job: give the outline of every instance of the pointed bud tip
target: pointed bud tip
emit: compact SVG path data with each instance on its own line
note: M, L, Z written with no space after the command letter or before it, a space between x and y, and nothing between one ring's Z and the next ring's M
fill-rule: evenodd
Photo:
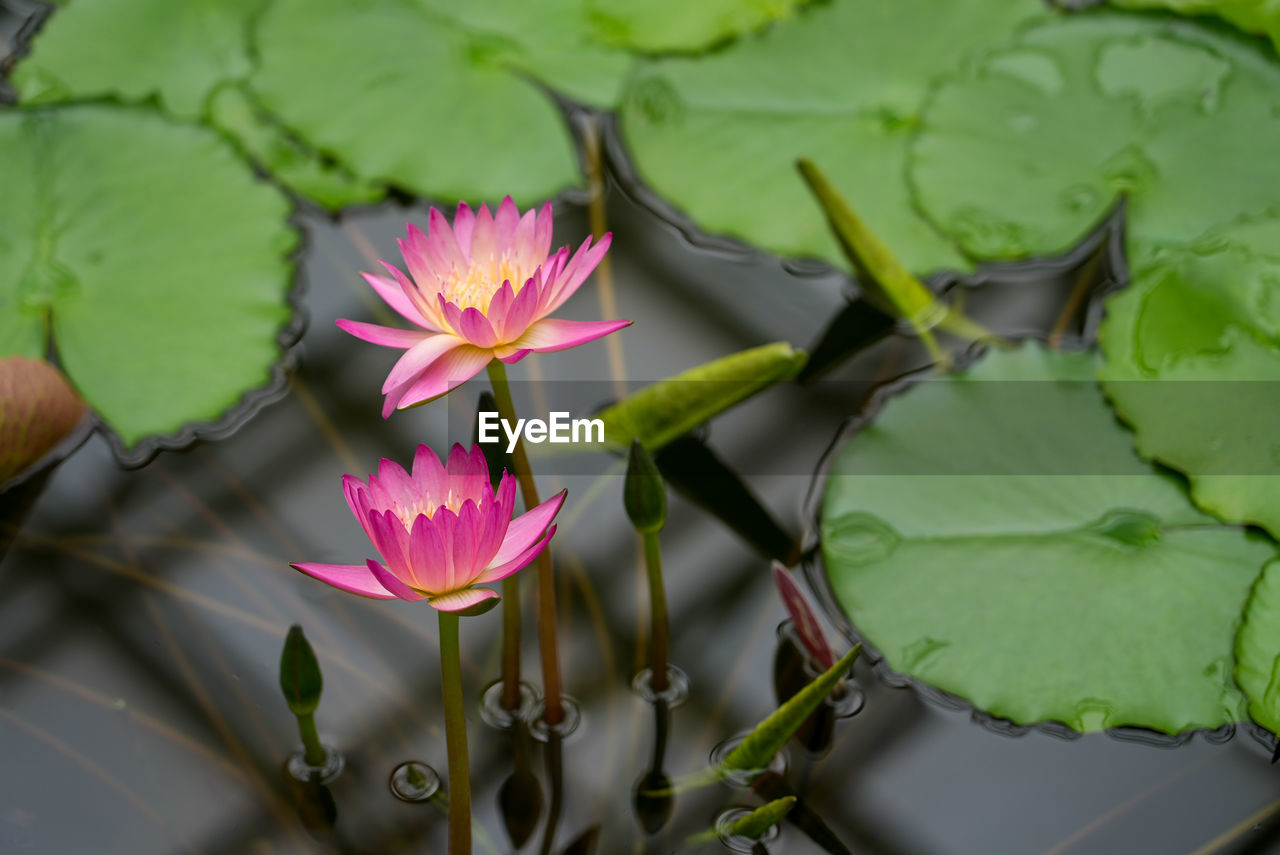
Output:
M642 534L656 533L664 527L666 518L666 490L662 477L652 457L638 439L634 439L630 449L628 466L624 487L624 505L628 516L635 528Z

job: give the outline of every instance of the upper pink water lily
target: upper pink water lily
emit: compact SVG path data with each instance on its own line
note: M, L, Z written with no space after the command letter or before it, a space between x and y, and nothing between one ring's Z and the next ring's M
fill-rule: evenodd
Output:
M386 564L370 559L359 565L292 563L292 567L342 590L376 599L424 600L440 611L462 611L498 597L494 590L476 586L504 579L531 563L547 545L556 530L552 522L565 498L563 491L513 520L516 483L505 471L496 491L491 486L488 467L482 449L477 445L469 452L455 443L444 465L425 444L418 447L410 474L393 461L382 459L377 477L370 475L367 484L350 475L342 476L347 502Z
M411 223L407 225L408 239L398 241L409 275L381 260L390 277L363 273L365 279L396 312L421 329L408 330L340 319L337 326L363 340L406 351L383 382L383 415L438 397L478 373L494 358L514 364L531 352L558 351L598 339L631 324L627 320L579 321L549 318L580 286L603 258L612 238L608 233L594 246L589 236L571 257L567 246L550 255L553 221L551 203L521 215L510 197L506 197L492 214L483 203L476 214L464 203L458 205L452 228L438 209L430 209L427 234Z

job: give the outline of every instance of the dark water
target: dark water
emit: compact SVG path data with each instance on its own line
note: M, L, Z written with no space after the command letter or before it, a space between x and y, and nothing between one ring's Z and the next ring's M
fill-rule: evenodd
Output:
M406 217L424 222L425 209L384 207L330 220L304 215L307 247L299 274L310 324L295 354L297 369L283 395L229 436L124 472L96 435L47 479L0 501L0 655L0 853L383 853L444 851L445 817L439 802L405 803L392 796L387 779L407 759L446 768L434 613L420 604L364 602L289 570L288 560L353 561L372 553L340 494L341 472L368 473L382 455L406 461L419 441L441 448L468 426L481 380L430 406L380 419L377 389L394 356L337 331L335 317L374 319L381 308L356 272L391 257ZM1101 735L1066 740L1040 729L1013 736L878 680L865 662L856 667L866 704L858 716L834 722L831 748L819 756L791 746L785 771L750 789L718 785L680 792L661 832L644 833L664 806L633 811L633 786L652 766L655 730L663 730L665 773L672 779L701 770L714 747L773 709L777 626L784 616L762 557L704 511L675 495L663 539L675 663L691 677L690 699L665 716L630 690L645 613L644 578L613 474L543 476L543 492L569 487L557 542L565 687L582 705L583 725L563 743L561 775L548 768L548 749L487 727L477 714L480 691L497 675L500 612L463 622L464 682L468 693L478 852L513 851L498 803L528 807L535 787L543 798L525 851L587 851L585 835L597 828L595 853L672 852L726 810L790 792L799 795L805 830L789 824L767 850L776 853L1134 853L1267 852L1277 847L1280 780L1266 750L1243 728L1229 741L1196 736L1177 748ZM773 340L812 343L846 303L841 279L728 246L693 246L650 208L614 187L609 209L619 313L636 324L621 334L628 378L643 383L729 352ZM871 383L919 366L922 356L910 337L890 334L807 389L789 384L717 420L707 440L791 533L806 527L812 471ZM277 684L277 663L285 631L301 622L325 671L319 730L346 757L346 768L326 790L296 786L282 769L298 738ZM963 290L969 311L1002 331L1047 333L1067 301L1087 251L1062 270L1031 265ZM525 392L609 388L604 344L529 359L512 371ZM563 203L556 242L574 242L587 232L584 211ZM593 285L566 306L569 317L598 317ZM525 675L538 682L531 614L526 618ZM562 794L554 834L547 840L548 810L557 781Z

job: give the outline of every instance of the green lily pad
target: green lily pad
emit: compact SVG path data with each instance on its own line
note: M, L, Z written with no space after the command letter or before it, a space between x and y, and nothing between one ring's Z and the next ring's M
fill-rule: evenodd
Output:
M1025 22L1045 13L1038 0L900 0L893 3L849 0L814 8L765 32L698 59L671 58L642 65L629 83L621 113L622 130L640 178L709 232L724 233L784 255L820 257L839 267L848 264L794 169L797 158L806 157L821 165L834 187L910 269L965 268L968 262L913 209L904 179L907 146L930 82L981 47L999 43Z
M1099 371L1106 392L1123 418L1135 427L1138 452L1188 474L1193 498L1202 507L1227 521L1259 524L1280 537L1280 375L1280 239L1279 219L1251 222L1219 232L1192 249L1175 249L1148 253L1127 289L1109 298L1099 337L1107 360ZM1252 248L1256 245L1270 250L1270 255Z
M943 82L930 100L910 157L910 176L921 208L937 226L976 258L1003 258L1058 254L1071 246L1126 193L1130 244L1193 242L1215 226L1277 209L1275 152L1280 149L1280 61L1258 40L1179 19L1093 12L1045 22Z
M75 387L128 447L153 434L172 434L188 423L215 421L249 389L266 384L281 353L277 338L291 314L285 298L291 284L292 265L287 256L297 243L297 233L286 224L290 205L280 192L257 180L237 154L211 130L171 122L150 109L89 105L0 112L0 187L0 349L0 355L44 356L51 335L61 366Z
M155 97L167 111L185 118L198 118L212 89L221 81L246 77L252 64L247 45L250 22L267 0L78 0L67 3L52 16L33 40L31 54L17 65L11 77L23 103L36 104L110 96L131 102Z
M630 67L631 57L627 52L602 44L596 37L596 29L582 0L471 0L461 3L451 0L417 0L438 16L442 25L454 30L466 40L473 60L480 64L505 67L530 76L560 93L590 105L605 108L615 106L620 96L623 79ZM637 5L650 17L657 12L646 3Z
M208 120L216 128L225 133L239 149L288 188L330 210L336 210L353 204L372 203L383 197L385 190L381 186L357 179L338 164L322 162L316 154L282 129L254 101L241 84L227 83L216 89L209 101Z
M521 72L540 73L570 90L589 89L600 97L613 90L625 66L625 55L605 61L597 54L586 55L592 64L571 64L578 42L539 42L562 23L546 9L534 16L533 4L430 4L413 0L388 0L375 6L343 0L275 0L259 20L256 37L261 61L251 83L258 100L315 149L333 155L361 179L396 185L417 194L442 198L499 199L508 193L521 202L541 200L581 181L576 152L566 122L551 95ZM444 17L436 7L453 10L459 19ZM519 23L538 28L522 35ZM481 29L480 19L496 28Z
M823 555L834 592L858 632L884 655L890 667L965 699L984 711L1019 724L1056 721L1082 732L1134 725L1172 734L1196 728L1214 728L1243 718L1246 704L1233 679L1233 638L1250 586L1276 545L1255 531L1223 525L1194 507L1178 479L1135 455L1130 434L1116 421L1093 380L1098 360L1092 353L1061 353L1026 344L1016 351L989 353L965 374L920 382L894 398L839 452L826 484L822 518Z
M1270 34L1273 40L1280 46L1280 3L1275 0L1111 0L1112 5L1123 8L1140 9L1167 9L1183 15L1215 15L1247 32L1257 34Z
M1244 618L1237 637L1235 677L1248 699L1248 711L1253 720L1273 733L1280 734L1280 561L1272 561L1265 569L1255 584L1245 609Z
M589 17L598 41L642 52L698 52L730 39L758 30L768 24L786 18L810 0L703 0L692 4L684 0L652 0L638 4L630 0L589 0Z

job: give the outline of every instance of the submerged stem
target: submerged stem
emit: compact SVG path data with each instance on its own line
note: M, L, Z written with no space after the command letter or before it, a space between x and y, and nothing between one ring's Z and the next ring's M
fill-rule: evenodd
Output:
M471 855L471 806L468 752L464 705L461 681L458 615L439 610L440 647L449 777L449 855Z
M668 689L668 657L669 635L665 591L662 575L661 555L658 531L643 534L644 553L648 580L651 614L650 661L652 690L661 693Z
M561 682L559 669L554 580L550 548L549 544L540 554L537 560L538 633L544 689L546 723L554 727L563 721L563 712ZM511 457L526 512L537 506L540 501L522 437L517 437ZM494 358L488 364L488 372L501 419L514 426L517 422L504 363Z
M502 581L503 634L501 668L503 685L500 701L502 708L509 711L517 710L520 703L520 676L521 608L519 582L514 575Z

